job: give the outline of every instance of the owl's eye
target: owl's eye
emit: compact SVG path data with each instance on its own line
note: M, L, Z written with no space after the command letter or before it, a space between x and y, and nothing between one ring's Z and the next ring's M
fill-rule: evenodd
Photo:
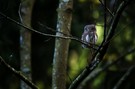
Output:
M95 26L94 28L93 26L89 28L91 31L95 30Z
M86 27L85 26L84 31L88 31L90 30Z
M95 30L94 26L93 28L91 28L92 31L96 31Z

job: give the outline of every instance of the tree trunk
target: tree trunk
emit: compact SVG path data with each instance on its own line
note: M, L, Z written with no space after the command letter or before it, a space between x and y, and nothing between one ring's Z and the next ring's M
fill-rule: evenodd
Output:
M20 67L23 74L29 79L31 79L31 35L30 31L26 30L28 29L21 28L20 33L20 65L21 63ZM35 0L24 0L26 1L22 1L21 5L20 3L20 9L19 7L20 11L19 9L20 15L19 13L20 17L21 23L30 27L31 23L31 17L32 9L34 1ZM21 89L32 89L22 81L21 82Z
M62 39L60 38L56 38L55 43L55 49L54 53L53 66L52 81L52 89L66 89L66 76L67 60L68 52L69 44L69 40ZM60 0L59 4L59 8L57 9L58 15L57 30L58 32L55 34L58 36L65 36L67 35L63 35L66 34L69 35L70 33L69 34L71 26L72 14L72 9L73 1L71 0ZM61 31L62 33L60 33ZM64 34L62 34L63 32Z

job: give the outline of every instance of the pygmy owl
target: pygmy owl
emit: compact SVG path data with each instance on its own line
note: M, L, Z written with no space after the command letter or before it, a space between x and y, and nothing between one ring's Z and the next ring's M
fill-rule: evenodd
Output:
M98 38L96 31L96 28L94 24L90 24L92 25L86 25L84 28L84 32L83 32L81 40L91 44L92 47L96 42ZM84 48L88 48L89 47L84 44L82 44L83 49Z

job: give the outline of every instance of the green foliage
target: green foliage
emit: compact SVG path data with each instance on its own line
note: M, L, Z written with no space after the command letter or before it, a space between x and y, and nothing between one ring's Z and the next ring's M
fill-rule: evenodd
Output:
M51 89L51 73L52 63L54 48L54 38L47 37L39 35L36 33L32 33L32 65L33 81L37 83L38 86L42 89ZM103 39L103 34L104 14L103 7L98 0L74 0L74 5L72 25L72 29L71 34L77 38L81 38L81 35L83 31L83 27L88 24L95 23L97 28L98 40L97 45L101 45L100 44ZM135 43L135 27L135 23L134 19L135 13L133 9L135 5L134 3L131 3L126 9L122 15L114 36L111 40L111 43L107 52L107 53L104 58L105 63L101 64L103 65L107 64L106 63L114 61L121 55L129 49L133 47L134 47ZM19 70L19 30L17 25L10 22L0 17L0 55L4 57L9 64ZM56 33L51 31L47 29L46 29L39 24L39 22L43 23L43 24L55 29L56 27L57 12L56 11L58 4L58 0L54 0L52 4L52 0L36 0L33 10L32 19L32 27L39 31L40 31L51 34L55 34ZM133 54L128 55L122 59L123 60L108 69L109 71L104 72L100 75L95 78L89 86L92 86L91 89L103 89L106 85L108 89L111 89L114 84L114 82L118 81L122 75L119 74L125 72L129 66L133 65L135 61L135 53L131 53ZM90 60L87 59L91 57L91 55L90 50L81 48L81 44L74 41L71 41L69 52L68 63L68 73L72 80L73 79L84 69ZM12 73L7 72L6 69L4 71L3 68L5 68L0 65L0 80L4 80L0 82L0 88L3 89L18 89L19 85L18 80L12 76L11 77ZM18 9L16 9L19 5L17 1L15 0L12 1L8 0L1 0L0 3L0 11L4 12L5 14L18 21ZM134 79L130 80L127 80L129 87L126 88L129 89L135 89L133 88L132 88L134 83L135 83ZM107 4L108 8L111 9L110 6L110 0ZM110 14L108 13L107 12L108 19L107 17L107 21L109 21ZM13 56L11 60L9 60L10 55L12 55L13 53ZM12 5L11 3L7 5L8 1L12 2ZM118 2L116 7L119 5L120 0L118 0L119 2ZM121 89L127 89L123 87L122 87ZM7 79L8 81L9 79L8 84L7 83ZM109 23L106 25L109 26ZM108 79L107 81L104 79ZM105 76L108 75L110 76ZM135 76L130 76L133 77ZM17 81L12 81L15 80Z
M96 77L92 84L92 88L95 89L100 89L100 88L105 80L105 73L104 72L102 73L98 76Z

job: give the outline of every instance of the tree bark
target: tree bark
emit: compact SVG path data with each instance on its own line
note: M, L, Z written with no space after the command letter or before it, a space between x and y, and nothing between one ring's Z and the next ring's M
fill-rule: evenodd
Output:
M20 68L21 70L26 77L31 80L31 35L30 31L27 30L23 28L21 28L20 33L20 65L21 63ZM35 0L24 0L26 1L22 1L22 3L20 5L19 12L21 23L26 25L30 27L31 23L31 17L32 9L34 1ZM21 89L31 89L29 86L22 81L21 82Z
M66 76L67 60L68 52L69 44L69 40L58 38L56 38L55 43L55 49L54 53L53 66L52 81L52 89L66 89ZM70 35L68 34L70 34L71 23L72 17L72 11L73 1L71 0L60 0L59 4L59 8L57 9L58 15L57 30L57 31L56 35L59 36L66 36L65 34ZM63 34L61 33L65 33Z

